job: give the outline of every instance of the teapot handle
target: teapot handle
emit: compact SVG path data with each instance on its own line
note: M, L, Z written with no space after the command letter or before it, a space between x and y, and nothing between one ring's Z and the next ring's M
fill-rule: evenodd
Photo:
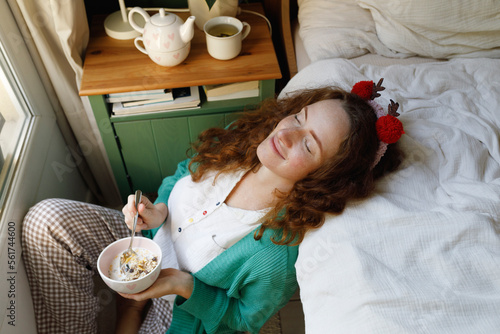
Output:
M133 14L136 13L137 13L143 16L145 20L146 24L150 19L150 15L140 7L133 7L135 8L131 9L128 15L128 19L130 24L134 29L142 34L144 33L144 28L137 25L135 21L133 19Z

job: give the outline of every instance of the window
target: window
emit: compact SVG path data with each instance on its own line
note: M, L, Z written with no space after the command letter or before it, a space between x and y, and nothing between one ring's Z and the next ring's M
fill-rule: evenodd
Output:
M0 207L3 209L6 195L19 159L20 154L23 144L28 133L30 121L33 116L27 106L11 66L5 55L3 44L0 44L0 189L1 193L0 198Z

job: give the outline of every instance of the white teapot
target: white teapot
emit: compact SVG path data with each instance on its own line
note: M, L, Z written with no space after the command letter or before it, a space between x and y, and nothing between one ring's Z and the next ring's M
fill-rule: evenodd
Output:
M190 50L191 40L194 34L194 25L195 17L191 16L184 22L175 14L166 12L162 7L158 13L150 17L150 15L140 7L136 7L130 10L128 17L130 24L134 29L143 35L135 38L134 43L137 49L146 54L157 64L163 66L173 66L177 65L187 58ZM144 17L145 23L144 28L138 26L134 20L133 13L138 13ZM138 42L142 41L144 48Z

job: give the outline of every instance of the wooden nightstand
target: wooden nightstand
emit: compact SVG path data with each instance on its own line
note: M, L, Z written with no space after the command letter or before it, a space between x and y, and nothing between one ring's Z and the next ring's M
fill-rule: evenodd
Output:
M238 18L249 23L252 31L243 42L241 54L233 60L224 61L213 59L207 52L204 32L196 28L189 55L183 63L174 67L160 67L136 49L132 40L123 41L110 38L104 33L103 18L95 19L91 27L91 35L86 54L80 91L80 96L88 96L123 200L136 189L141 189L144 193L156 192L163 178L174 173L178 162L186 158L186 152L199 133L210 126L226 126L237 117L238 113L249 107L257 104L264 99L275 95L275 80L282 77L266 21L256 15L243 12ZM179 110L140 115L112 117L110 105L105 102L104 95L109 93L183 87L246 81L260 80L260 97L212 102L207 102L201 90L201 109ZM242 6L245 9L263 13L260 2ZM184 21L189 13L177 13Z

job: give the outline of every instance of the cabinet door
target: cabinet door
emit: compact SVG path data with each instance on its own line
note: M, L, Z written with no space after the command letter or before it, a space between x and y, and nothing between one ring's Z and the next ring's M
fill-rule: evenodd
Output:
M119 141L121 147L121 151L125 166L132 187L131 191L139 189L146 193L156 191L162 179L157 153L156 144L151 125L151 121L137 121L133 122L123 122L115 124L115 128ZM122 200L126 201L126 197Z
M194 142L198 139L198 135L203 131L211 127L225 127L225 114L214 114L212 115L207 115L195 116L189 117L188 122L189 122L190 138L191 141Z
M174 174L178 163L187 158L187 151L190 147L190 137L187 117L179 117L181 118L158 119L151 122L155 140L160 170L161 172L162 178Z
M244 112L232 112L234 113L229 113L225 114L225 122L224 126L226 126L233 122L234 121L239 118L239 116Z

